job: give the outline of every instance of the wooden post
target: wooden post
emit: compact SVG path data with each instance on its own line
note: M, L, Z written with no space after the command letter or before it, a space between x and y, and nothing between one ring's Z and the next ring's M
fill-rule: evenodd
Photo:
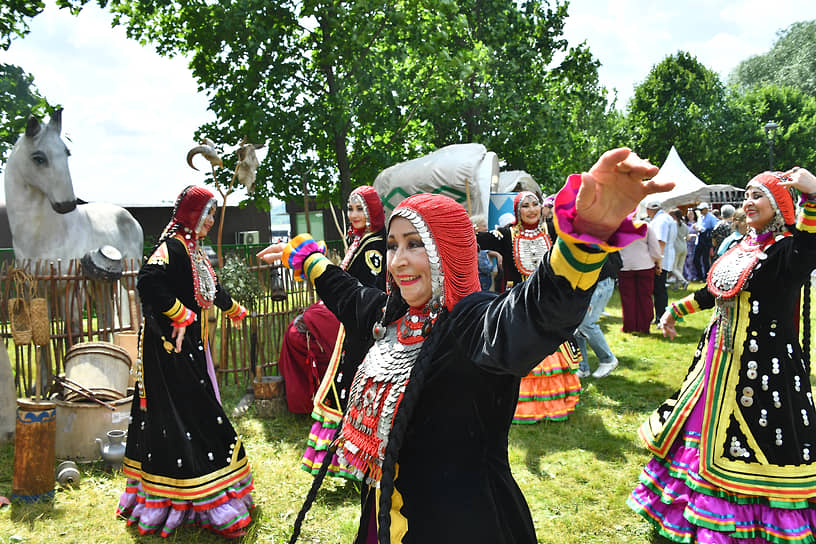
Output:
M471 205L470 193L469 188L469 180L465 180L466 205L466 209L469 216L470 215L472 214Z
M18 399L13 476L11 500L15 502L26 503L50 501L54 498L55 465L56 413L56 404L52 402L34 402L23 399Z

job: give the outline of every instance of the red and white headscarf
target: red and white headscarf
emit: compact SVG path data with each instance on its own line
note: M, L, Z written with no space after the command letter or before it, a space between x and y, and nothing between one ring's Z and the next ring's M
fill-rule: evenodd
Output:
M210 211L217 203L213 193L204 187L196 186L188 186L181 192L176 201L172 218L164 230L160 239L160 243L172 236L177 236L186 246L191 264L196 302L203 309L211 307L215 298L216 282L216 275L203 249L199 243L198 233Z
M786 181L781 172L773 172L767 171L759 174L750 180L746 186L757 186L769 199L775 212L780 215L785 225L791 225L795 223L795 208L793 198L789 190L785 187L780 185L780 181Z
M541 204L538 196L534 192L528 191L520 191L514 198L514 209L516 224L529 229L537 228L539 223L533 224L527 224L522 221L521 214L521 204L527 200L533 200L538 203Z
M480 290L478 276L476 239L469 216L462 206L447 196L423 193L409 197L401 202L393 212L389 221L396 217L401 217L410 221L421 237L431 266L432 286L433 291L432 300L438 301L450 310L465 296ZM390 275L387 276L387 284L391 283Z
M368 232L376 232L380 230L384 227L384 211L380 197L374 188L370 186L362 186L355 189L350 195L348 200L349 204L358 203L362 205L366 219L366 227L359 229L355 229L349 225L349 236L362 236Z
M217 203L213 193L204 187L190 185L179 194L176 200L172 216L170 221L163 231L162 238L171 231L183 230L185 234L185 240L197 241L197 233L211 209L215 207Z

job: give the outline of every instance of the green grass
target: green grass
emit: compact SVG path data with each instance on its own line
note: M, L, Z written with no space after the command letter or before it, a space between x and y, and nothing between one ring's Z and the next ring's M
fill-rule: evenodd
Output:
M580 405L566 422L513 426L510 433L510 459L513 472L529 503L540 543L635 544L666 542L654 534L647 523L628 509L624 503L648 457L635 432L646 416L679 386L710 312L691 315L678 327L679 337L670 342L654 329L651 335L621 334L620 303L616 292L601 322L612 350L620 360L620 367L610 376L601 380L585 379ZM58 490L53 505L15 506L0 508L0 543L14 542L64 544L163 542L158 536L141 536L112 515L125 482L122 473L107 473L99 463L81 467L82 481L78 490ZM251 410L233 421L244 440L255 478L257 508L249 532L240 542L286 543L296 514L309 487L312 477L298 467L311 420L308 416L288 414L262 420ZM328 478L304 524L299 543L351 543L356 529L359 491L353 483ZM13 445L0 447L0 496L11 494ZM224 539L195 529L184 529L166 541L216 543ZM222 393L228 414L244 390L232 386ZM671 300L682 297L686 292L670 291ZM591 354L590 367L597 367L597 359Z

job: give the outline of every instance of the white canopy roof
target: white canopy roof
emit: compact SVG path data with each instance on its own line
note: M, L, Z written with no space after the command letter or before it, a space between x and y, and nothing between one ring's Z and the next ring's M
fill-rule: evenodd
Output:
M707 185L688 169L680 157L674 146L672 146L659 172L653 179L660 181L674 181L675 187L670 191L648 196L640 204L639 209L644 211L646 202L656 200L661 203L661 207L665 210L675 207L696 204L704 201L710 203L732 203L741 201L743 190L730 185Z

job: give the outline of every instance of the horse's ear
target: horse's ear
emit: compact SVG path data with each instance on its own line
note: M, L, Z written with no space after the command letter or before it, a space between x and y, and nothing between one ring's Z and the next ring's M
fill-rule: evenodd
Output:
M49 127L53 130L58 134L62 133L61 132L61 122L62 108L57 108L51 115L49 122Z
M32 114L28 119L25 132L25 136L29 138L33 138L40 132L41 126L40 121Z

